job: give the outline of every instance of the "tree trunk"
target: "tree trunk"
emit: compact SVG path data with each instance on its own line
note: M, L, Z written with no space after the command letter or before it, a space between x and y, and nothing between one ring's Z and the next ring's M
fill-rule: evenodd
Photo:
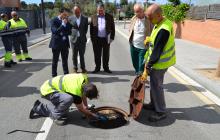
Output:
M220 58L219 60L217 70L217 74L216 72L218 78L219 76L220 78Z

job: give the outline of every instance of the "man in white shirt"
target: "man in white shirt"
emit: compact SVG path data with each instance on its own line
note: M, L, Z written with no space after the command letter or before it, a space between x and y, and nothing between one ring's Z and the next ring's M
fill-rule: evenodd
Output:
M144 9L142 5L140 4L135 4L134 7L135 16L132 18L130 27L129 32L130 51L133 65L135 70L135 72L137 75L142 74L142 73L144 69L144 56L147 48L144 44L144 39L145 41L146 36L149 36L151 31L151 25L149 21L145 16L144 13Z

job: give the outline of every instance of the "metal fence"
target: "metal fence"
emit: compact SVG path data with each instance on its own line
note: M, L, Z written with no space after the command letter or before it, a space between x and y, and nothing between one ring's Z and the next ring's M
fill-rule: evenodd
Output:
M35 29L40 28L42 27L41 12L42 11L34 10L35 11L31 10L19 10L18 11L17 10L19 17L23 18L27 23L29 28L32 30ZM9 15L10 17L10 12L13 10L10 8L0 8L0 13L5 13ZM47 14L46 17L46 25L47 27L51 25L49 25L49 20L50 20Z
M191 19L198 20L204 20L209 19L220 20L220 4L212 4L214 5L202 6L195 6L191 7L188 13L187 17Z

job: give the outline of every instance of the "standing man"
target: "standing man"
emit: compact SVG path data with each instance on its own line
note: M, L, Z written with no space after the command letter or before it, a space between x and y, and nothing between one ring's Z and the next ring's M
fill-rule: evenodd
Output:
M10 19L7 26L9 27L7 28L13 29L15 33L12 36L13 44L17 60L20 62L24 60L25 60L29 61L33 59L28 55L27 41L26 32L30 37L30 31L26 23L23 19L19 17L16 11L12 11L11 13L12 19ZM21 54L21 50L20 47L22 48L23 54ZM23 30L19 32L18 32L15 30Z
M52 77L58 76L57 75L57 67L59 59L59 55L61 54L63 70L64 74L68 74L69 73L68 66L68 62L69 46L69 40L68 35L72 34L71 33L71 26L69 22L68 21L68 13L67 9L61 8L59 12L59 15L51 20L51 29L52 35L51 40L49 46L52 50L53 55L52 60Z
M7 67L11 67L12 64L17 64L17 63L13 61L12 56L12 40L11 35L3 35L2 37L2 41L5 48L5 54L4 58L5 58L4 66ZM8 21L8 17L7 15L3 13L3 14L0 15L1 16L0 25L0 32L2 32L6 31L7 21Z
M40 100L35 101L34 105L30 112L29 118L31 119L35 118L35 114L46 117L49 117L54 120L54 122L58 125L65 125L67 122L67 115L69 107L74 103L79 111L85 114L86 116L91 117L95 117L102 120L104 118L100 116L92 113L88 110L87 98L92 99L97 99L98 97L98 91L95 85L90 83L88 83L88 79L87 75L83 74L79 74L73 73L75 74L69 74L61 76L58 76L44 82L40 89L42 97L50 101L52 103L50 104L44 104L39 101Z
M73 11L74 16L71 16L69 19L71 26L72 24L72 29L71 40L70 40L72 48L73 54L73 65L74 67L73 72L76 73L78 69L77 62L78 53L79 53L80 59L80 64L82 72L82 73L86 73L87 71L85 67L84 55L85 53L87 39L86 35L88 30L88 18L82 15L81 12L81 8L78 6L74 6Z
M173 66L176 62L174 34L173 29L173 25L171 21L162 16L162 10L160 6L156 4L152 4L147 10L146 13L145 13L149 20L155 25L151 34L150 39L147 36L146 40L150 43L150 47L146 53L145 57L146 61L146 70L150 75L150 92L151 102L148 104L144 104L144 109L148 109L156 111L155 112L155 114L154 114L149 117L149 121L158 121L163 119L166 118L166 107L164 95L163 84L164 77L165 73L169 67Z
M134 7L135 16L131 19L131 23L129 31L129 35L130 51L133 65L135 69L135 73L138 75L143 73L142 72L144 71L144 57L147 47L144 43L144 39L147 37L145 36L149 36L151 31L151 26L150 22L144 14L144 7L140 4L135 4Z
M91 42L92 40L94 54L95 62L96 67L93 73L96 73L100 71L101 63L101 57L102 55L103 67L104 71L108 73L112 73L109 68L110 47L111 42L114 40L115 32L115 26L113 17L110 14L106 13L105 12L104 5L102 4L98 4L97 7L97 14L93 15L91 19L90 30Z

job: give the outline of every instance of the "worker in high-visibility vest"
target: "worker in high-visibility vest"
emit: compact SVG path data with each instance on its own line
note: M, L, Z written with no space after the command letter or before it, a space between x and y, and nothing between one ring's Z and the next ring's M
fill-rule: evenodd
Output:
M173 27L173 23L169 20L166 18L162 16L162 10L160 6L156 4L153 4L147 9L145 13L149 20L155 25L151 34L150 37L146 37L145 43L149 43L151 45L146 53L145 58L146 66L145 71L142 76L142 79L146 79L147 74L151 75L150 76L150 94L151 100L149 104L144 104L143 108L146 109L154 110L156 112L149 117L149 121L158 121L166 118L167 117L166 112L166 107L164 95L163 84L164 76L168 68L174 65L176 62L175 47Z
M98 96L98 91L95 85L91 83L88 83L88 78L86 74L78 73L73 73L75 74L70 74L57 76L51 79L44 82L40 89L42 97L50 101L53 104L44 104L37 100L34 104L33 108L31 110L29 117L31 119L35 117L35 114L47 117L49 117L54 120L54 122L58 125L63 125L67 123L67 115L69 107L74 103L79 111L83 113L87 116L90 117L94 117L98 119L105 120L105 117L93 113L88 110L87 98L92 99L97 99L99 95Z
M0 36L2 37L2 41L5 49L4 62L4 66L7 67L11 67L11 65L17 64L17 63L13 61L12 56L12 40L11 35L2 35L4 36ZM8 18L7 14L2 13L0 16L1 16L0 25L0 32L2 31L6 31L6 29Z
M29 61L33 59L28 55L27 40L26 34L27 32L28 36L30 36L30 32L26 23L23 19L19 17L16 11L12 11L11 13L12 19L9 20L8 24L8 28L15 30L17 29L18 30L24 29L24 31L22 32L18 32L13 34L13 44L16 55L17 60L20 62L24 60L25 60ZM23 54L21 52L20 46L22 48Z

